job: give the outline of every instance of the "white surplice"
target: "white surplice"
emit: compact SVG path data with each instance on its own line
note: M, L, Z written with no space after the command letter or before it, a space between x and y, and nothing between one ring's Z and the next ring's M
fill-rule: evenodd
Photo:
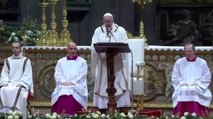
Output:
M29 92L30 92L32 96L34 92L33 87L33 83L32 68L30 59L27 59L25 65L24 64L26 57L25 57L20 54L18 57L12 56L8 58L8 66L5 59L4 64L1 74L0 85L1 86L0 90L0 94L3 105L2 107L5 108L10 108L8 109L4 109L5 112L9 111L10 109L14 104L15 99L18 91L19 87L16 87L17 84L20 84L24 86L21 91L18 100L16 107L18 110L19 111L26 110L27 100ZM2 87L4 84L8 84L8 86Z
M209 107L212 97L212 95L209 89L209 87L211 80L211 74L207 64L206 61L198 57L197 57L195 61L187 61L186 57L184 57L177 60L174 66L172 74L172 83L174 88L174 92L172 96L173 102L173 107L176 107L178 103L179 102L183 102L192 101L197 102L201 105L208 107ZM188 84L189 86L179 86L182 84ZM195 84L194 85L196 86L190 86L191 85Z
M55 68L55 73L54 75L56 83L56 87L54 91L51 96L51 105L53 105L57 101L60 96L65 95L72 95L75 99L75 100L79 102L86 111L87 107L88 99L87 78L87 61L82 58L78 56L79 57L75 60L68 60L66 59L68 58L64 57L59 60L58 61ZM65 86L61 85L62 82L71 82L75 84L76 85Z
M104 25L101 26L96 29L92 38L92 40L91 47L92 45L91 54L91 65L92 79L94 79L95 84L94 88L93 105L94 106L100 108L98 109L103 109L109 107L107 106L108 100L108 95L106 91L107 87L107 71L106 58L106 54L104 53L96 53L95 49L94 48L94 43L103 42L120 42L127 43L128 39L126 32L124 28L113 23L111 31L108 34ZM115 85L116 91L115 96L116 94L117 107L125 107L130 106L130 96L129 92L130 88L130 74L128 62L128 54L126 53L118 53L114 58L114 72L116 77L114 85Z

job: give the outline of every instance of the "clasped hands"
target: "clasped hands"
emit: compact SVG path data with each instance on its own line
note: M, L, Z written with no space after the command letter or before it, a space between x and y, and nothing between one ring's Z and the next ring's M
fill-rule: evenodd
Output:
M25 87L21 84L17 84L16 87ZM8 83L6 83L1 86L4 87L8 86Z
M72 82L62 82L61 85L65 86L74 85L76 85Z
M179 85L182 86L197 86L197 84L195 83L190 84L186 83L183 83Z

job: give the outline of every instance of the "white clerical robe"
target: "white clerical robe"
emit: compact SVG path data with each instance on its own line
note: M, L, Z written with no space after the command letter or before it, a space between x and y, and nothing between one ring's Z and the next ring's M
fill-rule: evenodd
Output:
M7 58L8 62L7 64L5 59L4 64L1 74L0 85L1 86L0 91L0 95L3 105L2 105L4 113L5 112L9 111L14 104L15 100L19 87L16 87L17 84L20 84L24 86L24 88L22 88L20 94L18 98L17 105L15 105L16 109L18 109L18 111L21 111L26 110L27 100L29 92L30 92L32 96L34 92L33 87L33 83L32 68L31 64L30 59L25 60L27 58L21 55L17 57L13 56ZM3 86L4 84L8 84L8 86Z
M108 95L106 91L107 87L107 72L106 57L105 53L96 53L95 49L94 48L94 43L103 42L122 42L127 43L128 39L125 29L123 27L116 25L118 24L113 24L111 30L108 34L104 25L101 26L96 29L92 38L92 42L91 44L92 48L91 51L91 67L92 77L94 80L95 84L94 89L93 106L97 107L101 109L107 108L108 99ZM126 107L130 105L130 96L129 92L130 88L129 82L130 84L130 74L128 62L128 54L126 53L120 53L115 56L114 57L114 72L116 77L115 79L115 83L114 85L116 89L116 94L115 92L117 103L117 107Z
M210 104L212 97L212 95L209 89L209 87L211 80L211 74L207 64L206 61L198 57L197 57L195 61L187 61L186 57L183 58L179 59L178 59L175 64L173 69L172 76L172 83L174 88L174 92L172 96L173 102L173 107L176 107L178 103L179 102L183 102L192 101L197 102L201 105L208 107ZM181 84L188 84L189 86L185 86L181 86ZM195 86L191 86L189 85L193 85Z
M75 100L79 102L86 111L87 107L88 99L87 78L87 61L82 58L78 56L76 60L68 60L66 59L68 58L64 57L59 60L58 61L55 68L55 73L54 75L56 83L56 87L54 91L51 96L51 105L53 105L57 101L60 96L65 95L72 95L75 99ZM76 85L65 86L61 85L62 82L71 82L75 84Z

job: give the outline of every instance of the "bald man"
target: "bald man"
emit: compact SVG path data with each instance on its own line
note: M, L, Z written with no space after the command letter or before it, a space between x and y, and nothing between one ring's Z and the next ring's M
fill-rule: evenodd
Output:
M95 49L94 48L94 44L100 42L120 42L127 43L128 39L127 34L124 28L114 23L114 19L112 14L111 13L107 13L103 15L103 25L95 29L94 36L93 34L92 40L91 47L92 45L91 56L91 65L92 77L93 77L95 81L93 101L93 106L98 108L99 109L107 109L108 97L108 95L106 91L107 87L107 71L106 58L106 54L104 53L96 53ZM128 62L127 53L120 53L115 56L114 57L114 73L116 77L115 79L115 83L116 93L115 93L117 104L117 108L128 107L130 106L130 95L129 91L130 87L128 86L130 81L130 73L127 66L128 66Z
M77 50L76 45L74 42L70 42L67 47L67 55L64 57L58 60L58 61L55 68L55 73L54 75L56 83L56 87L54 91L51 96L51 106L52 104L51 112L55 112L59 114L71 114L71 115L75 114L79 111L86 110L87 108L88 89L87 88L87 64L86 60L77 55Z

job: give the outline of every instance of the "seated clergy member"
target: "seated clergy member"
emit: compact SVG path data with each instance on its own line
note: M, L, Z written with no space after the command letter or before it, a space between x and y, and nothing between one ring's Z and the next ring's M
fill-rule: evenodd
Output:
M67 47L67 55L64 57L58 60L58 61L55 68L55 73L54 75L56 83L56 87L54 91L51 96L51 103L52 107L51 111L59 114L63 113L64 114L74 114L79 111L86 110L87 106L88 91L87 86L87 64L86 60L81 57L77 55L77 50L76 45L74 42L70 42Z
M208 90L211 80L211 74L206 61L204 59L200 58L195 55L195 48L194 44L190 43L188 43L184 45L184 47L185 57L178 59L175 64L173 69L172 76L172 83L174 88L174 92L172 96L174 111L175 114L179 115L183 115L184 112L188 112L193 113L193 112L200 116L206 116L207 113L208 115L208 108L210 104L212 97L212 95L209 89Z
M30 59L29 59L21 54L21 49L22 45L21 42L16 41L12 43L12 49L13 55L5 59L3 68L1 73L0 86L0 93L2 110L0 111L7 112L12 110L13 111L21 111L26 110L26 107L28 95L29 94L33 95L33 85L32 68Z

